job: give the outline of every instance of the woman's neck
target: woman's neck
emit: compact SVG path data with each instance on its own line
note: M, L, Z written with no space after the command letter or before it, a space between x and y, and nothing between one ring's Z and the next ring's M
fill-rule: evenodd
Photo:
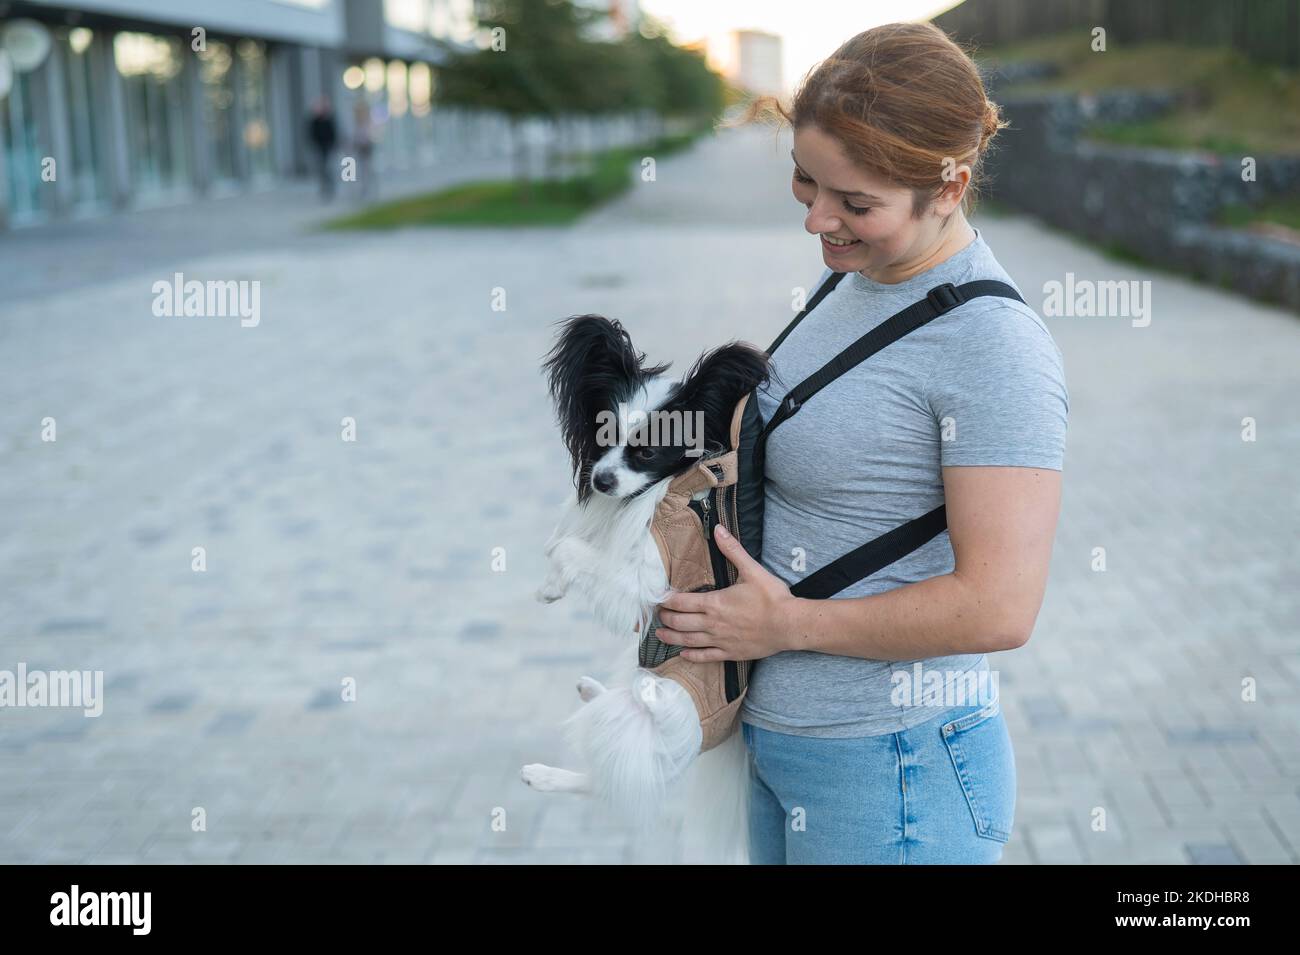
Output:
M966 248L976 237L974 230L969 224L961 211L957 210L931 243L918 254L904 261L893 263L880 274L871 274L864 270L860 274L882 284L899 284L936 266Z

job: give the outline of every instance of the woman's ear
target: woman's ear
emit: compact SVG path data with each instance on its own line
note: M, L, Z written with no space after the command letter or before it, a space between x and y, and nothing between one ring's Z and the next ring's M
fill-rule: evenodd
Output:
M946 161L943 172L944 185L934 202L934 213L941 218L946 218L960 205L969 185L971 177L971 169L967 164L955 165Z

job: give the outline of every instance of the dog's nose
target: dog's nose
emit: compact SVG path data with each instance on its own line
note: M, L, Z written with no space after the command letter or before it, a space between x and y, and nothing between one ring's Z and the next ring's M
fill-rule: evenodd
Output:
M607 473L603 472L597 472L593 474L592 481L593 486L599 493L609 493L616 485L616 480Z

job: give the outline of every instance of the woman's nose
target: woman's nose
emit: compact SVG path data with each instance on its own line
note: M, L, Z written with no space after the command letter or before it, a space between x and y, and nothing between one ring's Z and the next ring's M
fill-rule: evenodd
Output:
M807 206L809 211L805 219L805 228L810 234L833 233L841 229L843 223L838 217L828 212L822 196L820 194L813 202Z

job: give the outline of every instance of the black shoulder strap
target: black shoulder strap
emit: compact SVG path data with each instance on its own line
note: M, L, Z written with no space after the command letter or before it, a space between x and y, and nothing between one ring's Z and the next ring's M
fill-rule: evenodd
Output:
M807 303L805 307L790 323L767 350L767 354L771 356L785 339L804 318L834 289L847 273L833 272L816 292L811 300Z
M803 404L818 392L869 357L918 328L974 298L982 296L1000 296L1023 301L1013 287L997 280L978 280L958 286L946 283L931 289L926 297L885 320L834 357L817 371L791 389L765 425L759 440L765 442L771 431L796 413ZM782 335L777 344L792 330L794 325L824 297L821 289L810 305Z
M759 448L764 450L767 437L775 427L794 415L805 402L836 379L880 350L934 319L976 297L997 296L1024 301L1011 285L995 280L978 280L955 286L948 282L929 290L926 298L899 312L871 330L790 391L758 437ZM916 550L946 529L946 506L940 505L935 509L896 528L829 563L791 587L792 595L825 600ZM824 296L827 290L824 285L810 304L785 331L769 351L769 356L793 328ZM842 272L832 278L837 282Z
M940 505L935 509L896 528L838 558L791 586L791 593L799 598L827 599L913 552L946 529L946 516L945 505Z

